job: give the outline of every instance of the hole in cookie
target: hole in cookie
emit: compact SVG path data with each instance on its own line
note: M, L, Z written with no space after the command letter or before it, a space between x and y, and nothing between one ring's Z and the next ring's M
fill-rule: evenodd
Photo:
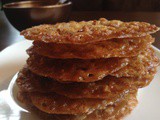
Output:
M41 103L42 106L45 107L47 106L46 103Z
M86 71L88 69L86 68L82 68L80 69Z
M88 74L88 77L92 77L94 75L92 74Z

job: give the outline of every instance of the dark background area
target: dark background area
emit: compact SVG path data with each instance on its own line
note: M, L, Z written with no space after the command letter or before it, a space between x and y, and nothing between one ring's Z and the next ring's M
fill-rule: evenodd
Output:
M135 11L160 11L160 0L71 0L73 3L73 10L76 11L132 11L130 12ZM4 3L2 4L15 1L25 1L23 0L0 0ZM51 1L53 0L48 0Z

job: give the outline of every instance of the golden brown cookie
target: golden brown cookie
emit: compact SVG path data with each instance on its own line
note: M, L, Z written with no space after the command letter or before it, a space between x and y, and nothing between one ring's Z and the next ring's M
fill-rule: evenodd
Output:
M67 97L60 95L57 94L52 92L53 93L47 93L31 92L32 93L28 93L33 105L35 106L42 111L43 111L50 114L77 114L88 113L88 114L92 112L97 109L105 109L106 106L111 105L115 102L123 99L123 97L110 100L100 99L89 99L85 98L79 99L71 99Z
M88 83L75 83L77 82L71 83L61 83L51 79L39 76L33 73L29 70L27 68L23 68L19 73L16 81L19 88L24 92L41 92L39 93L55 92L58 94L60 94L66 96L70 98L99 98L109 100L115 99L120 97L123 96L129 92L130 91L136 90L138 88L143 87L147 85L152 81L153 77L153 73L150 73L150 78L149 76L145 78L128 78L122 77L124 78L118 78L110 76L105 77L104 79L99 81Z
M128 65L124 67L118 71L117 71L113 73L110 74L117 77L124 77L122 76L129 77L142 77L148 75L148 71L151 69L152 69L156 68L159 64L160 63L159 59L155 54L154 50L152 48L148 49L147 49L140 54L136 57L132 58Z
M56 80L63 82L69 81L76 82L90 82L100 80L104 78L105 76L110 75L118 77L143 77L143 76L148 74L148 69L156 67L159 65L159 60L156 56L153 49L151 48L150 48L140 54L136 57L128 58L118 58L98 59L87 60L75 59L52 59L40 56L36 54L31 54L29 59L28 60L28 66L31 71L42 76L49 77Z
M124 22L117 20L111 20L111 21L104 19L106 18L102 18L98 20L86 21L77 22L73 21L66 23L58 23L54 25L41 25L30 28L22 31L21 33L26 39L38 41L43 41L49 43L61 43L78 44L82 44L91 43L99 41L102 41L114 38L129 38L146 36L147 35L155 32L159 30L159 28L154 25L148 24L150 23L140 22Z
M35 54L30 54L30 56L28 60L27 61L28 66L31 71L37 74L45 77L49 77L58 81L63 82L91 82L103 79L106 76L110 74L119 70L128 64L129 60L129 58L117 58L99 59L88 59L84 60L78 59L52 59Z
M58 58L65 59L70 58L89 59L107 58L114 57L130 57L138 55L142 51L151 46L149 45L154 42L154 37L153 39L150 35L146 35L148 36L137 38L133 38L117 39L113 39L106 41L102 41L90 44L74 44L76 45L68 44L49 43L47 43L39 41L34 41L34 46L27 50L28 53L33 52L38 54L44 56L51 58Z
M25 93L21 92L21 94L19 94L19 99L25 103L30 109L31 110L37 114L41 119L46 120L94 120L119 120L129 114L136 106L138 102L136 97L136 93L132 94L125 99L121 101L117 102L112 105L108 105L105 109L100 110L96 110L89 114L79 114L75 115L67 114L66 115L62 114L50 114L43 112L34 106L32 104L29 99Z

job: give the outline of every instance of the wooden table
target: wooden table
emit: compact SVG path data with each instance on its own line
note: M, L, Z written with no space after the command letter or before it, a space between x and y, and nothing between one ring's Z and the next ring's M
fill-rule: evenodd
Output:
M160 26L160 12L125 12L73 12L71 15L70 19L73 20L78 20L76 21L84 20L97 19L101 17L104 17L108 19L119 19L123 21L135 21L133 20L139 21L143 21L155 24L158 26ZM0 15L0 50L1 50L10 45L17 42L22 41L22 36L20 36L18 31L10 25L10 24L6 18L3 12L1 10ZM157 32L157 33L153 35L156 39L155 43L154 44L156 47L160 49L160 39L159 41L160 36L160 32ZM26 23L21 23L24 24Z

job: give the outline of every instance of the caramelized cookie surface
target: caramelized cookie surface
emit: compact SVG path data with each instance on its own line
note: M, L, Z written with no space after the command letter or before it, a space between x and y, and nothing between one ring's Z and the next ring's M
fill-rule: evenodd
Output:
M30 56L28 60L27 59L28 68L33 72L37 74L42 76L51 78L61 82L91 82L103 79L106 76L110 74L119 70L127 65L129 61L129 58L117 58L99 59L89 59L85 60L79 59L53 59L45 57L35 54L30 54Z
M61 43L78 44L82 44L91 43L99 41L102 41L114 38L129 38L146 36L147 35L155 32L159 30L157 26L149 24L150 23L140 22L124 22L117 20L112 20L110 21L103 18L102 18L98 20L86 21L77 22L73 21L66 23L58 23L54 25L42 25L33 27L22 31L21 34L22 35L27 39L29 39L37 41L41 41L49 43Z
M54 58L67 59L71 58L88 59L108 58L113 57L129 57L136 56L146 49L154 42L154 38L152 38L149 34L148 36L137 38L113 39L105 41L102 41L90 44L74 44L76 45L68 44L49 43L42 42L40 41L36 41L32 44L34 44L31 48L27 50L28 53L33 52L38 54L42 56L45 56L50 58Z
M70 98L98 98L102 99L111 100L118 98L122 97L120 96L126 96L124 95L129 93L129 92L148 85L152 80L153 78L153 73L150 73L150 78L149 76L145 78L128 78L126 77L118 78L110 76L108 76L101 80L96 82L84 83L78 83L74 82L70 83L61 83L51 79L39 76L33 73L26 68L24 68L19 74L17 80L16 79L17 84L21 90L21 91L26 92L33 92L48 93L55 92L59 94L63 95Z
M118 71L115 72L110 75L112 75L118 77L124 77L122 76L129 77L141 77L146 76L148 75L150 70L155 69L158 67L160 62L158 57L155 54L154 50L152 48L148 48L150 49L147 49L140 54L136 57L132 58L128 65Z
M131 94L126 98L121 101L117 102L112 105L108 105L105 109L97 110L94 111L89 114L79 114L75 115L67 114L49 114L44 112L40 110L31 103L29 99L25 93L21 92L21 94L19 96L20 99L29 107L32 112L34 112L39 115L39 117L43 119L44 120L76 120L94 120L92 119L99 120L119 120L130 113L136 106L138 102L136 97L136 93L133 93Z

